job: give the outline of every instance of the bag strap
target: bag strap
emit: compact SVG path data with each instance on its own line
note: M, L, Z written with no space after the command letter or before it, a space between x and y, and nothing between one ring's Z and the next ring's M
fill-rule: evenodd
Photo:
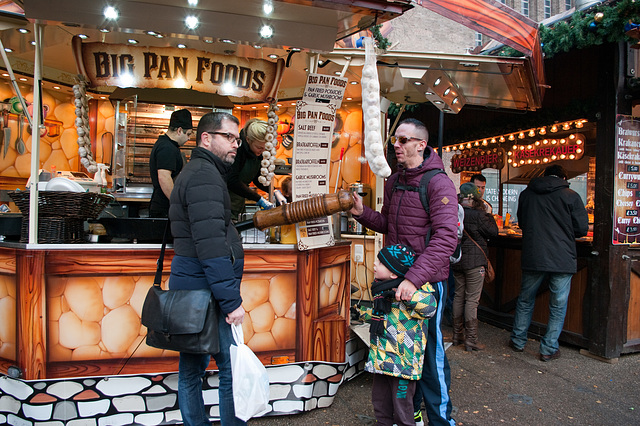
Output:
M463 230L463 231L468 237L482 252L487 262L489 262L488 258L484 250L479 245L470 235L466 230Z
M153 285L161 286L162 280L163 263L168 235L170 231L170 221L167 219L165 230L163 235L163 239L160 253L159 257L157 261L157 268L156 273L154 279Z

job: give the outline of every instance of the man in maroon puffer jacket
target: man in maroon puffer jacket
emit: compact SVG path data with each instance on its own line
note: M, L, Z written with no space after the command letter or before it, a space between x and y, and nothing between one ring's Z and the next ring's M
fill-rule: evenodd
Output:
M385 187L383 206L380 213L364 205L361 198L354 193L355 204L351 212L359 223L386 236L385 245L400 244L412 247L419 256L397 289L396 299L409 301L416 289L428 282L435 288L438 304L436 315L428 322L428 337L422 378L419 383L421 393L416 391L415 410L419 411L421 402L420 393L424 398L429 425L455 425L455 421L450 417L451 403L449 396L450 376L449 366L444 349L440 325L446 297L446 280L449 274L449 257L455 250L457 243L458 207L455 185L445 173L434 175L428 184L429 214L425 211L417 191L394 189L396 179L399 185L418 187L423 174L430 170L444 168L442 160L427 143L429 134L423 123L415 119L405 119L399 125L392 140L399 170L389 178ZM427 234L431 235L426 243Z

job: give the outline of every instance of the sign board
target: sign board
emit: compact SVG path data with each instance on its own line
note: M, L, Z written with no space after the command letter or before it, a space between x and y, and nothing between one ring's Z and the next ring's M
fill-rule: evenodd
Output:
M336 111L340 107L348 79L340 77L326 76L314 74L309 74L304 92L303 99L297 102L295 120L293 151L293 164L292 169L293 183L292 200L298 201L329 193L331 143L335 124ZM299 250L304 250L336 244L333 234L332 218L329 216L298 223L296 229Z
M631 116L618 115L616 122L616 139L615 143L616 149L614 167L614 192L613 215L613 244L640 244L640 120L636 119Z
M504 168L505 156L505 151L501 148L495 148L483 149L475 148L465 150L458 154L454 155L451 159L451 169L453 173L459 173L463 171L480 171L487 168L500 169Z
M582 158L584 154L585 135L579 133L575 133L562 138L553 138L538 140L533 143L526 145L514 145L512 149L508 152L508 161L512 167L519 167L534 164L544 164L561 160L578 160Z
M155 47L97 43L83 43L77 36L71 40L79 75L84 75L92 87L106 86L146 88L188 88L202 92L241 97L247 97L269 102L275 98L284 70L285 61L281 58L274 62L266 60L245 58L233 55L219 55L197 50L168 47Z

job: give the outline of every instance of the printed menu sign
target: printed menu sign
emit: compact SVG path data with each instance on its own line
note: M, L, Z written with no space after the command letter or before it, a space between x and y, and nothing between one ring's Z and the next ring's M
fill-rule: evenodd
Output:
M340 77L313 74L309 73L302 100L297 102L296 108L293 150L293 165L292 169L293 183L292 197L295 202L313 197L321 196L329 193L330 161L331 142L335 123L336 111L341 105L348 79ZM321 217L309 221L298 223L296 229L299 250L303 250L335 244L331 217Z
M613 244L640 244L640 121L630 116L618 115L616 122L616 148L614 186L613 227Z

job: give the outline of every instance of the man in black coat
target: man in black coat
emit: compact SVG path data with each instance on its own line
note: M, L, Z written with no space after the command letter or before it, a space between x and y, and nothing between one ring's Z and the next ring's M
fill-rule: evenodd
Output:
M245 425L246 423L236 418L233 400L230 346L233 342L231 324L241 325L245 316L240 291L244 259L241 241L231 219L230 198L225 184L228 167L235 159L240 140L238 119L229 114L223 113L208 113L201 118L197 130L197 146L192 152L191 159L177 178L170 199L169 216L173 238L174 255L169 282L170 289L210 289L219 307L218 328L220 352L213 355L219 370L219 409L221 423L231 425ZM202 391L202 380L211 355L180 353L178 385L178 401L184 425L209 424L209 416L204 405Z
M522 255L521 259L522 275L521 288L517 303L513 329L509 346L516 352L522 352L527 340L527 331L531 322L537 291L544 279L548 278L550 294L549 309L550 313L546 332L540 343L540 360L546 362L560 357L558 338L562 330L566 312L572 277L577 272L577 252L575 239L586 235L588 230L588 216L581 197L569 187L567 171L560 165L552 165L545 169L544 177L532 179L527 187L520 195L517 213L519 225L522 230Z

